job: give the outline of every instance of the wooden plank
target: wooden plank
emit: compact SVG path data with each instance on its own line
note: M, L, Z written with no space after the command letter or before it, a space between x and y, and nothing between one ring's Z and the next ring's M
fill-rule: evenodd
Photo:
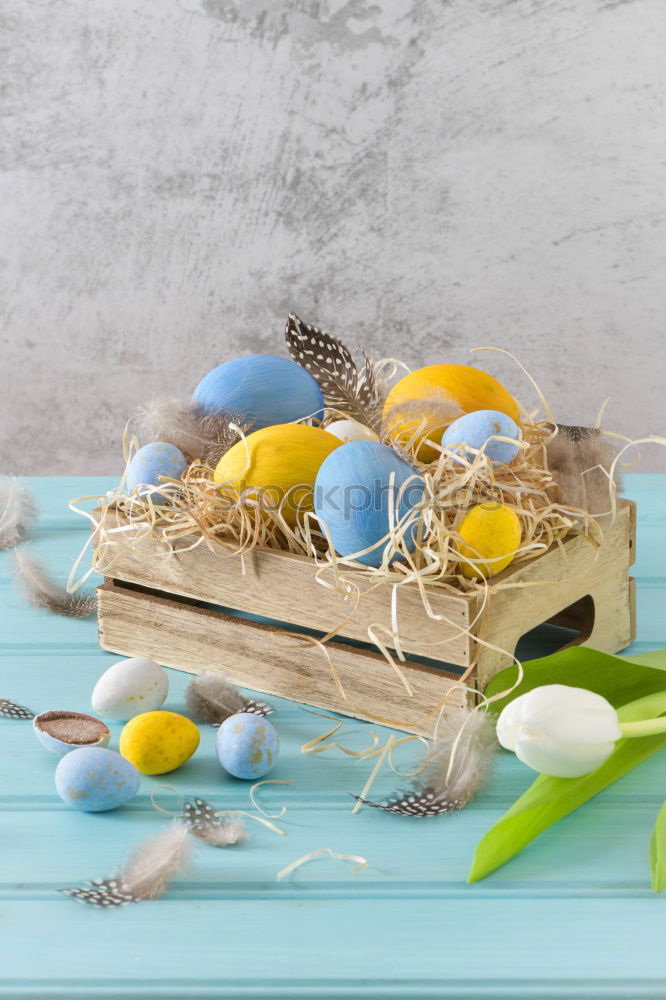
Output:
M368 643L370 627L379 626L377 633L390 648L394 645L386 636L391 627L391 590L384 585L374 584L355 570L345 571L345 576L356 579L362 595L355 609L355 597L344 598L315 579L316 568L310 559L295 554L263 549L247 553L242 558L214 552L203 544L191 551L169 556L167 546L157 538L147 536L132 550L128 547L114 551L112 564L106 567L96 555L98 573L128 582L311 628L327 634L343 624L340 635ZM464 595L451 597L429 587L429 595L433 612L447 621L435 621L426 614L418 589L400 586L397 599L401 642L403 651L464 666L470 663L470 640L466 632L469 622L469 601ZM128 523L116 510L107 514L102 528L109 529ZM328 570L321 579L330 586L334 581L332 573Z
M184 599L175 600L109 582L98 588L99 630L101 648L128 656L147 655L164 665L194 673L217 669L231 682L257 691L371 721L394 719L396 729L431 736L439 702L456 686L457 678L435 667L413 664L400 665L414 692L412 698L383 656L331 642L326 647L349 700L345 700L337 689L325 654L320 646L307 645L263 625L234 618L221 612L203 609ZM471 696L457 689L448 702L454 712L469 703Z

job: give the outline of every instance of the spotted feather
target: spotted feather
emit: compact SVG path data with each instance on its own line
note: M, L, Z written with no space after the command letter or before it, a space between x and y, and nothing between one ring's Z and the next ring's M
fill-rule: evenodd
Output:
M381 421L381 411L383 402L372 363L365 353L363 367L359 370L348 347L340 340L313 326L307 324L294 314L289 314L285 332L285 337L291 357L314 377L322 390L326 406L349 416L378 432Z
M0 699L0 717L21 720L29 720L35 718L35 713L26 707L7 699Z

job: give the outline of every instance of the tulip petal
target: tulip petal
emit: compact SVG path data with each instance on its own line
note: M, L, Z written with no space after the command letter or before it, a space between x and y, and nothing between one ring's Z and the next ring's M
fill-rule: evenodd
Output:
M621 740L611 756L596 770L577 778L569 779L540 775L530 787L485 835L477 846L468 880L475 882L485 877L507 862L549 827L628 772L649 756L666 745L666 732L657 735ZM662 678L660 692L627 704L618 710L619 719L624 722L666 714L666 678Z

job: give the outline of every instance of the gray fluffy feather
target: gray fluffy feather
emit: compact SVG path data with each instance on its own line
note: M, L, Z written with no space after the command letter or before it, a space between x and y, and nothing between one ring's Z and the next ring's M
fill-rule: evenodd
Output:
M23 549L18 548L14 557L15 578L18 588L28 603L35 607L44 609L58 615L77 618L86 617L96 612L96 598L91 596L72 594L51 579L43 566Z
M231 429L230 423L234 423L246 431L249 426L242 416L235 416L228 413L209 413L187 401L176 398L154 399L139 410L132 421L141 445L156 441L162 441L175 445L191 460L197 459L209 465L216 465L220 458L239 438L237 432Z
M31 490L20 479L9 477L4 477L0 483L0 550L12 548L24 540L36 517L36 504Z
M207 672L192 679L186 691L186 704L189 715L197 721L219 725L229 717L242 712L250 712L261 715L269 714L272 710L269 706L243 695L233 686L217 673Z
M483 710L466 710L462 716L458 713L443 719L437 742L431 746L425 765L412 790L399 793L385 803L362 801L366 804L395 814L419 817L432 816L462 809L487 781L497 743L495 732L495 718ZM456 740L462 729L462 733L456 746Z
M559 425L557 436L546 445L546 451L548 467L558 487L558 500L561 504L579 508L592 515L611 513L611 496L609 476L605 474L610 470L614 456L614 450L598 428ZM621 490L621 482L616 474L615 480L616 490Z
M167 830L145 841L136 848L118 879L124 888L135 900L156 899L163 895L171 879L184 871L189 861L191 850L191 841L187 827L175 820Z

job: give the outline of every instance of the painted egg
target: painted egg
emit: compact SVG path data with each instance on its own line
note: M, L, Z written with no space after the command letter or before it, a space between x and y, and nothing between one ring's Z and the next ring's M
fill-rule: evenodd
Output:
M352 441L361 440L378 441L378 437L376 433L369 428L351 419L342 419L333 422L326 427L326 431L339 439L342 443L348 443Z
M461 414L479 410L495 410L504 413L517 423L519 418L517 402L495 378L484 372L469 366L444 364L429 366L410 373L398 382L388 394L384 408L384 418L391 434L399 441L405 441L418 430L423 443L419 450L419 459L427 462L434 461L440 453L426 441L439 442L444 429Z
M315 509L319 518L326 524L336 552L343 557L351 556L371 546L377 546L369 552L355 557L358 562L375 567L381 565L390 525L391 507L395 508L394 527L423 500L424 480L388 446L376 442L356 441L344 445L332 453L321 466L315 485ZM404 538L410 552L414 547L416 523L408 525ZM395 476L392 501L390 480L391 472Z
M141 774L152 775L170 772L181 766L195 753L200 741L200 734L196 725L184 716L166 711L153 711L136 716L127 723L121 733L119 745L120 752Z
M198 384L193 395L193 401L208 412L227 412L249 422L253 431L273 425L305 420L321 421L323 415L324 399L318 383L306 369L290 359L266 354L257 354L238 358L227 362L210 371Z
M92 693L92 709L102 716L119 721L127 721L140 714L158 709L164 702L168 694L169 684L166 671L155 662L145 657L135 657L117 662L101 675Z
M512 561L521 543L521 528L519 518L511 508L503 504L486 503L472 508L465 516L458 530L465 544L457 546L460 554L473 561L474 565L463 564L463 574L469 578L494 575L506 568Z
M74 808L85 812L96 812L112 810L126 803L138 793L141 779L136 768L119 754L102 747L83 747L66 754L59 762L55 774L56 790L63 801Z
M464 415L456 420L444 431L441 441L442 447L455 452L471 461L475 458L475 453L469 449L483 450L493 465L508 464L515 458L519 450L518 441L520 434L519 428L512 418L499 411L493 410L478 410ZM511 438L513 441L499 441L496 437Z
M266 718L252 713L239 713L226 719L218 729L216 740L216 751L218 759L223 768L234 777L249 780L261 778L271 770L277 761L279 753L279 738L275 729Z
M322 429L300 424L285 424L268 427L254 432L231 447L221 458L214 473L214 482L230 486L243 497L264 503L267 508L280 508L287 523L294 526L300 513L313 510L313 486L321 464L333 451L341 446L340 440Z
M140 448L130 460L127 471L126 485L128 492L133 493L137 487L140 496L150 495L152 502L157 505L167 502L167 497L158 491L153 491L153 487L160 485L160 475L177 480L181 478L188 465L186 458L178 448L171 444L163 442L152 442Z
M106 747L110 738L110 730L102 721L92 716L76 712L54 710L41 713L33 718L33 728L38 740L50 751L61 756L81 747Z

